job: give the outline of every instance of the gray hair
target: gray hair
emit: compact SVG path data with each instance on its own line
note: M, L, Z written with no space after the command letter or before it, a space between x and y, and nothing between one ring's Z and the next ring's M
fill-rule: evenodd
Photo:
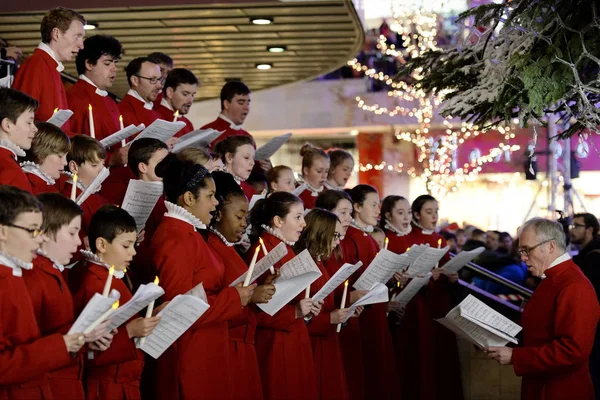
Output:
M532 218L524 223L520 231L522 232L527 229L532 229L539 241L554 240L559 251L564 252L566 251L566 236L562 225L557 222L541 218Z

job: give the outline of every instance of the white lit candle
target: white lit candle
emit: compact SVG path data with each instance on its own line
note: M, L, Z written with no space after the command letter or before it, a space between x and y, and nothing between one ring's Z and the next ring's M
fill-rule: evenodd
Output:
M438 245L438 249L442 248L441 247L442 239L440 238L437 243ZM439 260L436 264L436 267L434 268L438 268L439 266Z
M385 243L384 247L387 251L389 243L389 239L387 236L385 239Z
M177 122L179 116L179 112L177 109L173 115L174 117L173 122Z
M120 130L122 130L124 129L123 116L121 115L120 114L119 119ZM126 146L126 142L124 138L121 142L123 148L124 147Z
M342 297L340 309L344 309L345 307L346 300L347 296L348 284L348 280L346 280L344 284L344 288ZM341 330L341 323L339 323L338 325L337 323L336 332L338 332L338 334Z
M92 108L91 104L88 105L89 117L89 124L90 136L95 139L95 130L93 114Z
M109 294L115 269L113 264L113 266L111 266L108 272L108 276L103 290L103 296L108 297Z
M119 301L117 300L109 309L96 320L87 328L83 332L84 334L88 334L94 330L97 326L103 322L108 319L108 318L112 313L115 310L119 307Z
M78 178L77 174L74 174L72 180L73 181L72 186L70 198L72 201L76 201L76 194L77 182Z
M148 318L152 317L155 301L151 301L147 308L145 316L145 318ZM144 343L146 338L144 337L143 336L140 340L139 346L141 347ZM159 280L158 276L156 276L154 282L154 284L158 286L159 282Z
M305 299L311 298L310 297L310 285L308 286L307 287L305 291Z
M259 251L260 251L260 246L257 246L253 257L247 273L243 284L244 287L248 286L250 283L251 278L253 274Z
M265 256L269 253L268 252L265 245L263 240L259 236L259 241L263 251L263 255ZM270 266L270 272L273 276L275 273L275 271L273 266Z

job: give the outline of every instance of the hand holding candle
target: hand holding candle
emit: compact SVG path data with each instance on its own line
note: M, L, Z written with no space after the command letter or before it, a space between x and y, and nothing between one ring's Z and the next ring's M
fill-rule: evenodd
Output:
M102 295L106 297L109 295L113 277L115 269L113 264L113 266L111 266L108 272L108 276L106 281L105 284Z
M344 309L346 301L348 288L348 280L346 280L344 284L344 288L342 297L340 309ZM340 323L341 324L337 324L336 331L338 334L341 330L341 328L342 324Z
M263 255L265 256L269 253L268 252L265 245L263 240L259 236L259 241L263 251ZM273 276L275 273L275 271L273 266L270 266L270 272Z
M84 330L83 335L88 334L93 331L96 327L107 319L112 313L115 310L119 307L119 301L117 300L112 306L86 329Z
M93 114L92 107L90 103L88 106L89 114L89 116L88 121L89 119L89 124L90 136L95 139L96 138L95 134L95 130Z
M71 192L70 199L75 202L76 200L76 194L77 182L78 178L77 174L74 174L72 180L73 181L72 186Z
M257 261L258 253L260 250L260 246L257 246L253 257L247 273L243 284L243 288L249 286L251 278L252 277L256 262Z

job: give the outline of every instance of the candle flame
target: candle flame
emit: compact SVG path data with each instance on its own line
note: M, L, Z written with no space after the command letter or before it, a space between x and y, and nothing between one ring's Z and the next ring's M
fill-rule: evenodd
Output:
M91 112L92 108L92 105L90 104L88 104L88 108Z
M441 246L442 240L441 238L437 240L439 241L436 243L438 243L438 247Z
M121 114L119 117L119 121L122 122L123 121L123 117Z
M73 183L76 184L78 179L78 175L76 174L74 174L73 177Z
M256 247L255 253L258 253L260 250L261 246L260 245Z
M179 110L176 110L174 114L174 116L176 119L179 115Z
M385 244L388 244L389 242L389 238L386 237L385 240Z
M124 268L123 271L123 273L126 273L127 272L127 268Z
M57 113L59 110L59 108L55 108L53 112L53 113Z
M410 248L409 246L406 251L407 253L410 249Z
M347 287L349 283L349 282L347 279L344 284L345 287Z
M158 276L156 276L154 282L155 285L158 285L159 284L159 280Z
M116 300L114 304L113 302L112 309L117 309L119 306L119 300L117 300L117 302Z
M397 285L397 287L400 288L401 284L398 280Z
M114 265L112 265L109 270L109 275L113 275L115 270L115 269Z
M262 238L260 237L259 236L259 241L262 246L264 243Z

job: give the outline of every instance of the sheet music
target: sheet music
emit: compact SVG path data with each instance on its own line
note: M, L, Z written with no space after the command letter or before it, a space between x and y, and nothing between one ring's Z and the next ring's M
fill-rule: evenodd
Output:
M100 188L103 181L110 175L110 171L104 166L98 175L86 189L77 197L76 202L78 205L82 205L89 196L97 192Z
M472 295L468 295L460 304L461 315L471 317L476 320L514 337L522 330L522 327L507 318Z
M266 194L256 194L252 196L252 197L249 204L249 212L254 207L258 200L267 198L266 197Z
M110 309L115 302L120 298L120 294L116 289L112 289L108 297L104 297L99 293L95 293L88 302L83 310L69 330L67 334L82 333L106 312Z
M345 263L328 281L319 291L312 296L313 301L320 301L326 298L330 294L339 286L345 282L349 277L364 264L360 261L356 264Z
M257 304L263 311L270 315L274 315L276 313L322 275L314 261L307 250L305 250L280 268L280 276L274 283L276 290L275 294L267 304Z
M446 247L441 249L428 247L411 265L406 272L413 277L420 275L423 275L431 271L436 265L439 261L447 252L449 248L447 245Z
M140 132L145 128L145 124L141 124L137 126L132 124L120 130L101 140L100 142L106 149Z
M263 160L267 160L275 154L281 147L284 144L289 140L293 133L286 133L286 134L274 137L265 144L256 150L254 159L259 161Z
M67 109L65 110L59 110L50 117L47 121L47 122L52 124L59 128L61 128L68 119L73 115L73 111Z
M206 293L204 288L203 287L203 283L201 282L193 288L186 293L186 295L189 295L197 297L201 299L208 304L208 301Z
M153 138L158 139L164 142L171 138L185 126L185 122L181 121L173 122L166 121L161 119L157 119L149 126L142 131L133 141L138 140L142 138Z
M125 195L122 206L121 208L127 211L135 220L138 232L140 232L145 226L148 219L157 203L158 200L163 193L163 186L162 182L147 182L140 180L130 180Z
M110 317L110 321L109 330L111 330L119 327L135 315L145 308L153 301L157 299L164 294L164 290L159 286L153 283L142 284L129 301L118 308Z
M446 271L445 273L453 272L457 272L469 262L471 261L485 250L483 246L470 251L463 251L459 253L450 260L442 267Z
M177 153L183 149L190 146L201 147L208 147L211 142L219 137L224 131L220 132L213 129L205 129L203 130L196 130L188 133L179 138L179 142L174 145L172 152Z
M420 245L415 245L411 246L408 252L404 253L407 257L407 258L409 265L415 262L418 257L429 248L429 244L425 245L418 244Z
M369 291L369 292L362 297L348 308L350 310L345 318L342 323L346 322L354 313L357 307L372 304L388 302L389 300L389 295L387 286L381 283L376 283Z
M140 340L136 339L139 348L151 356L156 359L162 355L166 349L170 346L198 320L208 309L209 305L200 298L192 295L178 295L166 305L164 309L158 314L162 317L159 323L149 336L146 337L143 345L139 346Z
M408 266L407 256L403 254L402 255L396 254L386 249L382 249L373 260L369 266L365 271L353 285L354 288L358 290L369 290L376 283L387 283L396 272Z
M393 296L392 301L399 303L403 306L405 306L410 302L423 286L427 285L431 277L431 273L429 273L424 277L416 277L411 280L402 291L397 294Z
M281 242L256 263L250 282L251 283L255 282L256 280L272 266L281 260L288 253L287 246L282 242ZM240 283L244 282L247 272L243 274L230 284L229 287L233 287Z

